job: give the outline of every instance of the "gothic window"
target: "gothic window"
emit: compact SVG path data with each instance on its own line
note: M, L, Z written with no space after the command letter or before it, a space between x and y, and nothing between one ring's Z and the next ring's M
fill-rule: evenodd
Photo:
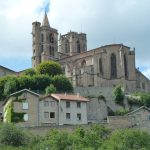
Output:
M80 43L78 39L77 44L77 53L80 53L81 52Z
M50 46L49 48L49 52L51 56L54 56L54 47Z
M111 55L111 59L110 57L111 61L110 60L111 63L111 78L117 78L117 67L116 60L116 56L113 52Z
M44 42L44 34L41 34L41 42Z
M42 44L41 46L41 52L45 51L44 50L44 46Z
M51 55L54 56L54 47L51 47Z
M70 41L66 40L65 47L65 53L68 53L69 51L69 42Z
M102 63L102 59L100 57L99 62L99 70L100 74L103 74L103 68Z
M125 76L127 79L128 75L127 62L127 60L125 54L124 57L124 66Z
M54 38L52 32L49 36L49 39L50 43L54 43Z

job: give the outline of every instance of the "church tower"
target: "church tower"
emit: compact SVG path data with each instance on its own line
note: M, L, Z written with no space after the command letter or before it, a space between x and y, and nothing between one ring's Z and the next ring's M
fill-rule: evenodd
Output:
M60 35L59 42L59 52L72 56L72 55L79 54L83 52L87 51L87 43L86 34L84 33L79 33L70 31L69 33L68 31L68 33L64 35Z
M32 67L35 67L42 62L48 60L56 60L58 56L58 34L57 30L51 27L47 16L46 11L45 13L42 24L40 22L36 22L38 21L32 23L32 42L33 40L32 47L33 51L32 62Z

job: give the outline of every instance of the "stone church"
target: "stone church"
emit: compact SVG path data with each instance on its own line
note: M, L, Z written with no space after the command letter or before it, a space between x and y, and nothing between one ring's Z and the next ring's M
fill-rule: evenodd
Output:
M35 67L40 63L44 61L51 60L55 61L60 63L65 74L70 80L73 84L74 87L97 87L95 86L104 87L113 87L119 84L122 85L127 92L140 91L150 91L150 80L146 77L136 68L135 63L135 50L129 49L131 48L122 44L115 44L107 45L90 50L87 51L87 41L85 33L79 33L71 31L64 35L60 35L58 41L58 31L50 26L48 18L46 13L45 13L42 24L39 22L32 22L33 49L32 66Z
M33 52L32 61L32 67L36 67L39 64L44 61L51 60L55 61L61 64L64 74L69 78L72 83L74 87L99 87L103 88L109 87L113 87L117 85L122 85L126 92L132 92L137 91L150 92L150 80L146 77L136 68L135 63L135 50L129 49L131 48L122 44L115 44L107 45L93 49L87 51L87 41L85 33L79 33L71 31L64 35L58 35L57 29L51 27L46 13L45 13L42 24L36 21L32 23L32 40L33 38L32 47ZM3 76L11 74L19 74L19 73L4 67L0 65L0 76Z

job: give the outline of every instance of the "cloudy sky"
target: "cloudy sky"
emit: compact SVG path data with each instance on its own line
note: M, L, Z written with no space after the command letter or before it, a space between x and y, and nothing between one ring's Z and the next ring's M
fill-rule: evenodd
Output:
M32 22L37 21L42 21L44 12L46 10L48 14L50 25L55 28L58 29L59 33L63 34L71 30L73 31L84 32L87 34L88 46L89 50L93 48L99 47L103 45L115 43L122 43L136 50L136 67L139 67L142 72L150 78L150 50L149 52L150 44L150 0L4 0L0 2L0 65L10 68L17 71L31 67L32 45L32 39L31 35L32 29Z

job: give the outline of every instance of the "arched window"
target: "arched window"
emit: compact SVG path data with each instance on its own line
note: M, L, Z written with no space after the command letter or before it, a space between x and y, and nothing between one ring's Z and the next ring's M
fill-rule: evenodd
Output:
M116 56L113 52L111 55L111 59L110 57L111 61L110 60L111 63L111 78L117 78L117 67L116 60Z
M44 34L41 34L41 42L44 42Z
M68 53L70 48L69 47L69 42L70 41L66 40L65 47L65 53Z
M81 52L80 43L78 39L77 44L77 53L80 53Z
M41 46L41 52L45 51L44 50L44 46L42 44Z
M100 74L103 74L103 70L102 59L100 57L99 62L99 70Z
M124 65L125 77L127 78L128 77L128 73L127 62L126 56L124 54Z
M49 39L50 43L54 43L54 38L52 32L49 36Z

